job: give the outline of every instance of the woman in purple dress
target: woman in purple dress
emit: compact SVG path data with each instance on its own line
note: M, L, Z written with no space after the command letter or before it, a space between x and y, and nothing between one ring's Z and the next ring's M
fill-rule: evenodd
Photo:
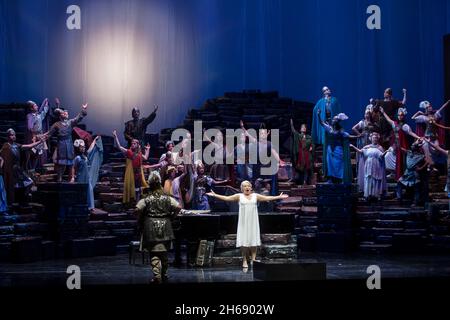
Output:
M371 144L365 146L361 149L351 145L357 152L363 156L362 160L364 168L364 196L367 200L372 197L380 200L386 189L386 174L384 158L385 151L379 143L380 137L379 133L373 132L370 136Z

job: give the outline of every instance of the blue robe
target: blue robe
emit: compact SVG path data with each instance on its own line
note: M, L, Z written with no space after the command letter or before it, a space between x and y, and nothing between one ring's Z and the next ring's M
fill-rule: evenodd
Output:
M328 178L334 177L342 180L343 183L348 184L352 182L352 172L349 147L349 134L342 130L337 132L333 130L331 126L324 124L324 128L327 136L325 140L323 156L323 166L324 176Z
M321 98L316 104L313 110L312 128L312 132L311 136L314 144L325 144L325 130L320 124L317 117L317 110L320 108L321 112L320 116L323 121L327 121L326 116L326 98ZM340 105L338 101L335 97L331 97L330 103L328 108L329 108L331 114L331 118L338 114L342 112Z

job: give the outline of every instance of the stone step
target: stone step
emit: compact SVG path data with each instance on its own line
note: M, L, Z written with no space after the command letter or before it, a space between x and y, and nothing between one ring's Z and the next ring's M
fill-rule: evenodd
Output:
M277 212L292 213L300 213L301 209L301 207L287 206L282 206L277 208Z
M391 251L392 247L392 245L390 244L383 244L367 243L363 243L359 245L359 249L361 252L372 253L386 253Z
M294 259L297 258L298 250L297 243L291 243L293 244L283 245L271 245L263 244L261 247L261 255L268 259L283 258L290 258Z
M121 193L99 193L98 198L105 203L109 203L109 204L118 202L122 202L123 198L123 194Z
M137 221L135 220L124 220L120 221L103 221L110 230L117 229L136 229L137 225Z

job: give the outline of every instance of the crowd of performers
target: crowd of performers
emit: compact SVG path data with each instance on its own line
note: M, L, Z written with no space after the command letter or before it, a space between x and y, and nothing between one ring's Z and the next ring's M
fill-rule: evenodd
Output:
M256 247L260 245L259 226L257 212L266 204L265 210L271 210L270 201L288 197L278 194L277 174L265 175L262 169L272 164L249 164L249 155L264 150L276 160L278 166L286 166L269 140L270 130L262 125L259 131L259 140L246 130L244 123L240 122L241 133L237 145L232 148L226 145L220 133L213 138L206 137L216 156L224 160L222 164L204 165L197 157L199 150L190 151L184 148L179 152L174 152L175 141L167 141L165 145L166 150L156 164L143 165L149 159L150 145L145 143L145 133L149 124L155 119L158 108L156 105L153 112L145 118L140 118L140 109L132 109L132 120L125 123L124 137L128 147L122 146L115 130L113 134L116 146L124 155L126 166L124 177L123 204L136 206L140 219L139 227L143 234L143 244L150 251L156 253L152 259L152 268L157 279L162 279L167 269L167 241L174 239L170 221L171 215L185 209L196 210L209 210L211 198L239 203L239 214L237 246L243 248L243 268L248 267L247 258L254 262L256 255ZM428 201L428 182L430 171L447 175L447 192L450 197L450 164L449 151L443 148L445 130L450 130L442 121L444 108L448 107L450 100L435 111L429 101L420 102L419 110L410 118L417 124L414 132L407 123L406 92L404 88L402 101L394 100L391 89L385 90L383 99L371 99L364 111L364 117L352 127L352 133L346 132L341 124L348 118L342 111L339 103L328 87L323 87L323 96L314 107L310 135L306 123L302 123L298 132L294 120L290 120L291 138L291 161L295 176L293 180L299 185L317 183L314 173L316 149L322 147L322 176L327 183L349 183L353 181L350 157L352 149L356 151L358 190L368 199L379 200L386 194L388 177L397 180L396 198L403 199L403 189L413 189L415 206ZM89 209L94 210L94 191L103 157L103 148L100 136L94 137L77 126L87 114L87 104L82 105L78 115L71 119L67 110L62 108L59 100L55 99L56 107L50 109L48 98L39 106L32 101L28 102L29 112L27 116L25 144L16 143L16 132L12 129L7 130L7 141L0 150L0 212L7 212L8 205L25 200L33 181L30 175L51 160L54 164L58 182L63 181L63 174L68 172L68 182L88 184L87 196ZM218 195L211 190L214 185L228 185L232 194ZM50 137L55 137L56 145L51 151L48 142ZM237 160L234 165L225 163L230 156ZM150 170L149 179L146 179L144 165ZM187 136L180 144L187 144L192 137Z

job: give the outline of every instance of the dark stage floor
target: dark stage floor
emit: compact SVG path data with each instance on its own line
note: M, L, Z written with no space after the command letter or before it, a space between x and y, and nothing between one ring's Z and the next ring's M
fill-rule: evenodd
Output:
M78 265L81 270L81 279L82 285L119 285L148 284L151 274L149 266L140 264L134 265L128 265L128 255L122 254L118 256L86 258L80 259L47 261L25 264L0 264L0 287L37 286L64 286L69 275L65 272L69 265ZM300 262L325 262L327 266L327 279L365 279L369 276L366 272L368 265L378 265L381 269L381 278L405 278L450 277L450 255L407 255L387 256L354 254L350 255L334 254L302 254ZM241 268L236 266L223 268L216 267L212 268L170 268L170 283L250 282L259 281L253 277L252 269L244 273Z

